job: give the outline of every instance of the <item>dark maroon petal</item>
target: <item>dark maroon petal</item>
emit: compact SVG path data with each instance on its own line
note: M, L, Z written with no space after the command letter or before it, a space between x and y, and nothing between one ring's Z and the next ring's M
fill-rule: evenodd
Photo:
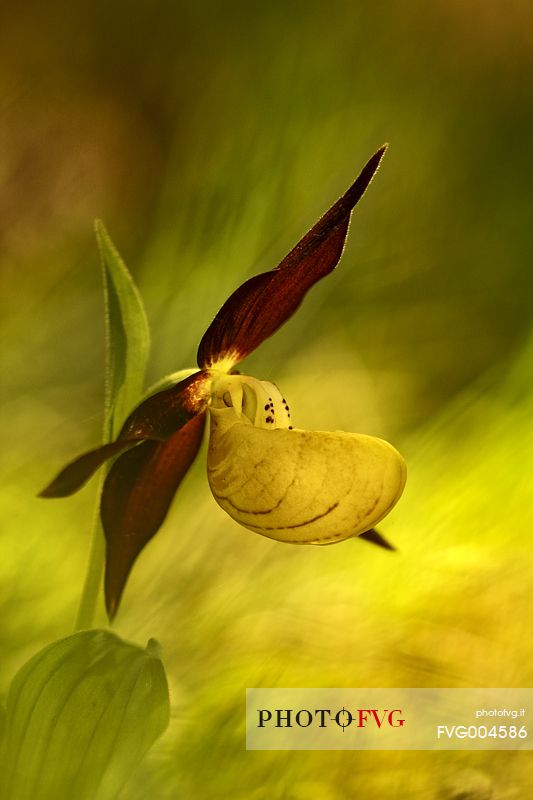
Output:
M290 318L311 286L334 269L341 256L348 229L351 212L364 193L378 167L386 149L385 144L370 159L355 182L348 190L301 240L274 270L254 276L243 284L233 293L220 310L204 335L198 350L198 365L203 368L208 368L224 360L226 369L237 363L254 350Z
M387 540L383 536L377 529L371 529L361 534L357 537L382 548L391 551L396 551L396 547L395 547Z
M83 486L100 466L107 460L136 444L136 439L113 442L87 452L63 468L56 477L38 496L45 498L65 497L71 495Z
M184 425L189 420L205 409L209 395L210 379L206 372L201 371L194 374L170 388L161 391L147 398L132 412L126 420L117 439L151 439L164 440Z
M106 606L110 620L115 616L130 571L137 557L147 543L155 534L163 522L177 488L195 458L201 443L206 413L201 413L164 441L146 441L119 457L112 467L104 484L101 503L101 516L107 545L106 556L105 591Z
M204 372L198 372L174 386L149 397L138 406L127 419L117 440L85 453L62 469L56 477L38 496L46 498L68 496L81 488L105 461L147 439L164 440L181 428L193 417L206 407L210 380Z

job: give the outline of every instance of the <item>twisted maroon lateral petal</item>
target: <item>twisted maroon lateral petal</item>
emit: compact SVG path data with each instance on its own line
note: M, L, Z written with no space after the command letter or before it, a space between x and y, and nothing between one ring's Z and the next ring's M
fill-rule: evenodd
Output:
M164 520L175 493L198 452L201 443L205 419L204 412L189 421L165 441L146 441L119 457L112 467L105 481L101 501L101 516L107 545L106 552L105 597L108 614L111 620L116 613L129 574L136 559L146 544L157 532Z
M102 464L109 459L145 440L165 440L206 407L209 391L210 378L201 370L170 388L154 394L141 403L129 416L124 424L117 440L85 453L67 465L38 496L46 498L69 496L82 487Z
M389 542L377 529L371 529L360 534L355 538L363 539L363 540L387 550L396 552L396 547Z
M132 447L140 440L133 439L113 442L87 452L64 467L47 487L39 493L38 497L49 498L66 497L79 490L104 462L121 452Z
M254 350L292 316L311 286L333 270L341 257L348 229L351 212L364 193L377 169L386 149L385 144L370 159L355 182L345 193L301 240L274 270L254 276L243 284L233 293L220 310L202 338L198 351L198 363L201 368L208 368L223 360L227 369L237 363Z

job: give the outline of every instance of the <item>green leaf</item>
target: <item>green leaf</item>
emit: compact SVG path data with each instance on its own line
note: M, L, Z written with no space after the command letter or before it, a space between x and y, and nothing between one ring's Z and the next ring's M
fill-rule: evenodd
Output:
M137 402L142 393L150 343L150 331L142 300L129 272L109 236L102 222L98 219L94 225L102 262L106 312L106 389L104 441L108 441L116 436L128 413Z
M170 713L167 681L156 643L150 641L146 650L123 641L109 631L87 630L55 642L42 650L23 666L13 681L7 698L5 732L0 780L0 796L10 800L59 800L66 797L81 800L113 800L149 748L167 727Z
M139 400L142 393L150 343L149 325L140 294L129 272L100 220L95 221L95 231L102 263L105 305L106 331L106 378L103 444L107 444L117 436L126 417ZM91 627L102 577L104 556L104 539L100 521L96 520L89 563L76 624L77 629Z

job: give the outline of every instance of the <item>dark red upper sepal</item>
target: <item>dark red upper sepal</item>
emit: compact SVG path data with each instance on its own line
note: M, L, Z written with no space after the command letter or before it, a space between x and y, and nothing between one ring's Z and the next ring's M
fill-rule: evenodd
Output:
M182 427L194 416L205 409L209 395L210 377L205 373L200 371L169 388L152 395L138 405L126 420L116 441L103 445L80 456L63 468L53 481L38 495L47 498L68 496L81 488L99 467L107 460L145 440L165 440Z
M101 501L101 515L106 541L105 601L109 617L113 618L117 611L128 576L137 557L162 524L177 488L195 458L201 443L205 419L205 412L194 417L165 441L146 441L119 457L112 467L105 481Z
M364 193L378 167L386 149L385 144L369 160L356 180L348 190L301 240L274 270L254 276L243 284L233 293L220 310L202 338L198 351L198 363L201 368L208 368L223 360L227 369L246 357L290 318L311 286L334 269L341 256L348 229L351 212Z

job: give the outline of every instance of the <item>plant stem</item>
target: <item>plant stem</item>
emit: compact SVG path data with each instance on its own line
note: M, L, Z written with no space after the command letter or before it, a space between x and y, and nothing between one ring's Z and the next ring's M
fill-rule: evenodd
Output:
M99 516L99 501L96 510L88 565L74 630L77 631L89 628L93 625L97 602L101 584L105 559L105 540ZM100 498L100 490L97 497Z

